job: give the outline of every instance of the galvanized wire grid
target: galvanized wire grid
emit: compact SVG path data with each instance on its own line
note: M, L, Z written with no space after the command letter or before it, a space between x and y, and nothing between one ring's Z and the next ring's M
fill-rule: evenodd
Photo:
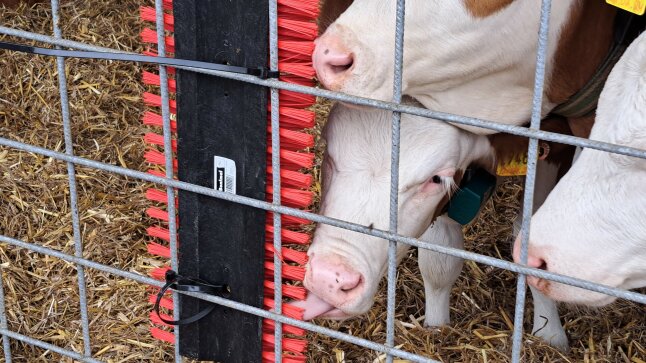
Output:
M0 145L53 158L67 162L75 248L74 256L31 243L0 235L0 242L77 264L84 352L75 352L8 330L3 287L0 269L0 334L3 339L4 358L7 363L12 362L9 339L13 339L46 349L83 362L101 362L92 358L88 323L84 268L91 268L149 285L161 287L164 283L151 278L94 262L82 257L82 242L79 230L75 164L166 186L168 194L169 222L172 269L177 269L177 244L174 190L179 189L274 212L274 229L280 230L280 214L286 214L389 240L388 266L387 337L384 345L281 315L282 290L281 264L276 255L275 287L275 313L215 296L198 293L178 292L200 299L276 321L276 361L281 363L282 341L282 324L288 324L386 354L388 363L397 357L417 362L435 362L427 358L394 348L394 321L396 266L395 252L398 243L429 250L519 273L513 337L512 362L520 362L521 355L526 284L526 274L641 303L646 305L646 295L602 285L579 279L526 267L522 265L454 248L440 246L397 234L400 116L404 113L529 137L528 166L525 189L521 237L521 260L526 262L529 231L536 173L537 139L541 139L646 159L646 151L628 147L547 132L539 131L544 80L551 0L542 0L531 123L530 128L502 124L490 121L443 113L401 104L405 0L397 0L393 100L386 102L272 80L261 80L252 76L215 71L177 67L182 69L265 86L271 89L272 150L280 150L279 131L278 90L289 90L336 100L393 111L392 128L390 213L389 232L282 206L279 193L274 193L272 203L222 192L173 179L169 100L166 67L160 66L162 109L166 170L166 178L74 156L73 152L64 64L64 59L58 57L57 62L66 149L63 153L0 137ZM120 52L115 50L62 39L59 25L58 0L51 0L54 25L54 37L0 26L0 33L61 47L91 51ZM270 69L277 70L277 0L270 0ZM158 45L159 56L165 56L162 0L156 0ZM280 166L279 153L272 153L274 191L280 188ZM274 233L274 248L280 252L282 243L280 233ZM177 343L175 349L175 362L182 361ZM174 314L178 319L179 307L175 305ZM180 337L175 330L176 344ZM173 300L178 301L176 291Z

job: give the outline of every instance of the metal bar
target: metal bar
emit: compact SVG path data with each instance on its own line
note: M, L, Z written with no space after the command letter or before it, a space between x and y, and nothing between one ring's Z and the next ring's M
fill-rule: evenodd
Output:
M391 124L391 159L390 192L389 221L389 229L390 233L397 234L398 224L398 198L399 184L400 134L401 112L393 112ZM387 287L387 307L386 330L386 346L395 347L395 308L397 273L397 241L389 239L388 254ZM396 20L394 64L393 95L393 103L400 104L402 99L402 87L404 40L405 0L398 0L396 6ZM393 363L393 355L386 355L386 363Z
M292 91L315 96L387 110L394 111L459 124L479 127L495 131L582 147L642 158L646 159L646 150L623 146L571 136L538 130L533 130L525 127L503 124L491 121L434 111L414 106L404 105L349 95L347 94L272 80L261 80L256 77L230 73L189 68L178 67L176 68L255 84L263 86ZM51 37L0 26L0 34L6 34L46 43L84 50L118 52L114 49L98 47L68 40L58 40Z
M164 142L165 174L167 179L173 179L174 175L173 162L172 139L170 115L168 80L167 67L159 65L160 87L162 123ZM170 186L166 186L169 237L169 246L171 254L171 267L174 271L178 271L177 230L177 225L175 199L175 190ZM158 56L162 57L166 56L165 42L164 15L163 0L155 0L156 22L156 28L158 48ZM179 329L173 329L175 341L174 348L175 362L182 362L182 358L180 354L180 338ZM175 320L180 320L180 310L178 294L173 291L173 316Z
M322 334L360 346L380 352L390 354L416 362L437 362L427 358L398 349L391 348L374 342L339 332L278 314L213 295L180 291L179 293L258 316L291 325L317 333ZM79 257L74 256L39 245L0 235L0 242L27 249L42 254L108 273L145 284L162 288L164 282L152 278L105 265ZM11 333L5 330L0 330L0 333ZM15 333L8 334L13 338Z
M9 330L5 328L0 328L0 332L3 336L7 336L13 339L24 342L28 344L42 348L46 350L54 352L64 356L72 358L78 361L92 363L102 363L102 361L87 357L76 352L66 349L57 346L46 342L23 335Z
M69 161L76 164L132 178L159 184L245 205L256 208L306 219L318 223L322 223L356 232L381 238L387 240L393 240L413 247L420 248L480 263L518 273L535 276L541 278L640 303L646 305L646 294L639 293L607 286L580 279L528 267L503 260L459 249L441 246L422 241L418 239L395 234L386 231L373 228L283 206L275 206L270 203L224 192L179 181L159 177L146 173L66 154L0 137L0 145L50 157L58 160Z
M279 90L275 88L271 88L270 92L271 98L271 125L272 161L273 195L272 204L277 207L281 205L280 155L280 146L279 127L280 123L279 106ZM274 236L273 237L274 257L274 310L276 314L282 315L282 263L279 253L282 249L282 225L281 214L274 212L273 217ZM269 40L270 62L270 70L274 71L278 70L278 7L277 0L269 0ZM275 363L282 363L282 345L283 341L282 326L281 322L275 321L274 340Z
M551 0L543 0L542 2L536 64L534 89L530 128L536 130L540 129L542 107L545 79L545 73L551 4ZM527 265L527 253L531 219L533 212L533 202L538 154L538 140L533 138L529 140L527 170L525 184L523 209L521 229L521 263ZM526 275L518 274L512 345L512 362L519 363L521 358L526 289Z
M339 101L418 116L456 124L472 126L504 133L560 143L646 159L646 150L572 136L532 129L520 126L502 124L497 122L435 111L415 106L404 105L367 98L354 96L338 92L331 91L274 80L262 80L254 76L184 67L175 68L254 84L263 86L296 92ZM85 50L121 52L113 49L98 47L68 40L58 40L51 37L0 26L0 34L17 36L50 44Z
M0 264L0 331L4 331L8 329L8 325L6 315L5 304L5 300L3 280L3 270ZM9 336L3 333L2 332L3 347L5 363L11 363L12 359Z
M74 150L72 137L70 115L66 74L65 69L65 59L57 56L56 60L57 66L63 123L63 129L65 145L65 150L67 155L74 155ZM75 255L79 257L83 256L83 246L80 228L80 223L78 207L78 197L75 166L72 162L68 162L67 167L70 196L70 206L71 210ZM82 329L84 352L84 356L90 358L92 354L89 327L89 322L87 308L87 297L85 275L84 270L82 266L77 266L77 273L79 293L80 314ZM62 39L62 33L60 27L59 0L51 0L53 28L55 38Z

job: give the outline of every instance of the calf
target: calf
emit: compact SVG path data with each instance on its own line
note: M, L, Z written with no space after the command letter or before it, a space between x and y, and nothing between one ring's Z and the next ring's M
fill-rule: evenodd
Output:
M489 169L493 168L495 156L489 137L471 133L446 123L404 114L401 125L401 139L398 234L419 238L429 242L457 248L462 248L462 227L445 216L438 218L460 181L463 171L471 165L481 165ZM340 103L333 107L323 133L327 146L322 167L322 188L321 213L327 216L381 229L387 230L389 225L391 113L387 111L350 107ZM379 283L387 267L388 242L382 239L326 225L318 225L312 244L308 251L309 259L304 285L310 292L306 301L296 303L305 310L304 319L319 317L341 319L363 314L372 306ZM462 260L425 250L419 250L419 260L426 291L426 326L438 326L449 322L448 300L451 288L461 268ZM537 327L545 325L541 315L549 317L551 325L541 330L541 337L562 348L567 347L567 340L560 324L554 304L539 297L537 308ZM406 245L398 244L398 260L409 250Z
M564 176L532 219L530 234L528 261L530 266L619 288L628 289L646 286L646 225L643 220L646 209L646 160L608 153L591 149L584 149L568 173ZM646 32L630 46L612 71L600 97L595 125L592 130L591 139L637 148L646 149ZM529 276L528 283L554 300L601 307L614 301L614 297ZM514 251L515 261L519 260L520 243L517 239Z

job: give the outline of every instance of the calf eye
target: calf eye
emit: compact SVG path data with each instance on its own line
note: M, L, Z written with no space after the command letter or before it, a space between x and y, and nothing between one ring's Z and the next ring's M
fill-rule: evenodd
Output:
M432 178L432 182L438 184L440 184L442 181L441 177L437 175L434 175Z

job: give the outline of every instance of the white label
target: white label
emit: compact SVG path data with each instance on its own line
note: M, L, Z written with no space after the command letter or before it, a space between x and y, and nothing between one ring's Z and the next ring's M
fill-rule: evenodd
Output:
M214 188L216 190L233 194L236 194L236 165L233 160L217 156L214 156Z

